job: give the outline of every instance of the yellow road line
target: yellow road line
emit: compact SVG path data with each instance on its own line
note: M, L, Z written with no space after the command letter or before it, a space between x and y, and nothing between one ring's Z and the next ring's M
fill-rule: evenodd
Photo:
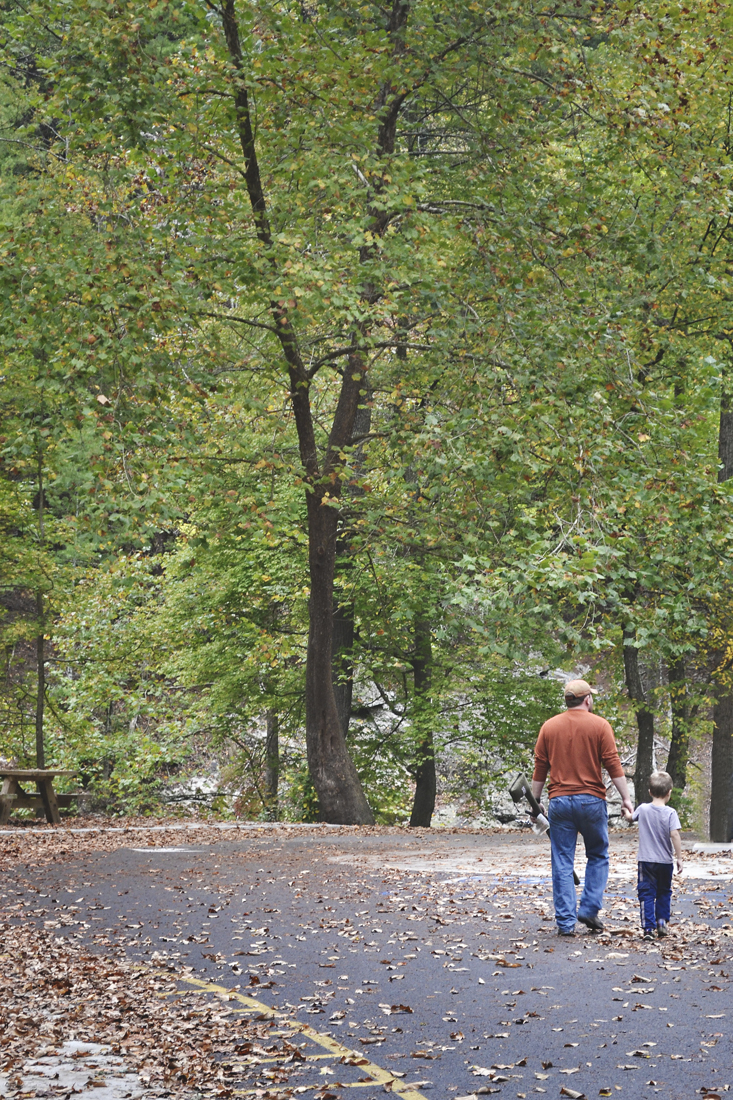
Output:
M178 975L175 980L189 984L209 993L242 1003L251 1011L256 1010L266 1017L272 1019L287 1020L288 1026L340 1058L358 1059L357 1068L373 1080L364 1084L369 1085L374 1083L389 1087L392 1092L407 1100L428 1100L421 1093L404 1085L388 1071L364 1058L363 1054L341 1044L329 1035L319 1032L309 1025L274 1009L255 999L218 985L191 977ZM241 1095L247 1095L246 1091L237 1092ZM356 1087L355 1084L343 1087Z

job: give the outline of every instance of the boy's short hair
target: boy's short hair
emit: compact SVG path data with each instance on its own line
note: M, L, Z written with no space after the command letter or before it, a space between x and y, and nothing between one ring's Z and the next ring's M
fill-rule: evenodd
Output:
M654 797L663 797L673 789L673 780L669 773L662 771L656 771L649 777L649 792Z

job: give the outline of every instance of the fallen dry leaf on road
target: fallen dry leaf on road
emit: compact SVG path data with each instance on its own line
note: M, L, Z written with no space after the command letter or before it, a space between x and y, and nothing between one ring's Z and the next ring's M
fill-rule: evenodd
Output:
M79 944L31 924L15 925L1 924L0 930L3 946L3 999L0 1009L0 1031L4 1032L0 1069L9 1076L20 1071L29 1060L54 1054L72 1031L76 1041L107 1045L113 1054L122 1056L153 1096L164 1091L174 1096L195 1091L227 1093L231 1073L225 1064L214 1059L214 1051L256 1051L256 1040L270 1041L271 1021L232 1020L227 1007L216 1004L191 1003L191 995L179 994L176 979L164 969L135 965L123 956L94 954ZM272 1049L287 1055L289 1044L280 1044L261 1052L269 1059ZM169 994L177 994L177 1004L168 1001Z

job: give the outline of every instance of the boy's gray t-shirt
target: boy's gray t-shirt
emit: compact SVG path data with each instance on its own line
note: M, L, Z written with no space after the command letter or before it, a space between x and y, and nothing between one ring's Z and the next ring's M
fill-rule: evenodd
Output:
M671 830L682 828L676 810L667 805L659 806L652 803L644 803L639 805L634 812L632 820L639 820L639 840L638 861L643 862L674 863L673 848L670 834Z

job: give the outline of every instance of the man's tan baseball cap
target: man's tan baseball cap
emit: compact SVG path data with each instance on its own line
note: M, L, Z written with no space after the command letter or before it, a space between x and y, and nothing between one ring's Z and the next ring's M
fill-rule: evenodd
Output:
M564 695L566 699L579 699L583 698L589 694L598 694L597 689L592 688L585 680L579 679L567 682L564 688Z

